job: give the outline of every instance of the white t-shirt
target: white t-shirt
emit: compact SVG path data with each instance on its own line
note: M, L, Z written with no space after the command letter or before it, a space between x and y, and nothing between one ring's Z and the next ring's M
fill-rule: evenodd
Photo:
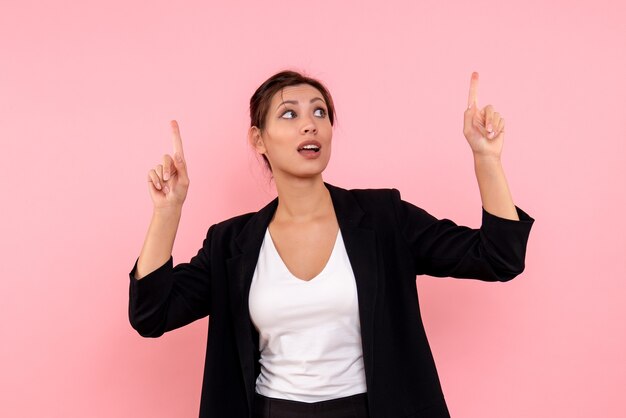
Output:
M249 294L249 307L251 319L259 334L260 363L261 370L256 382L256 392L265 396L307 402L317 402L366 392L356 282L345 248L340 229L330 257L324 269L315 277L309 281L300 280L292 274L282 260L275 247L268 228L264 237Z

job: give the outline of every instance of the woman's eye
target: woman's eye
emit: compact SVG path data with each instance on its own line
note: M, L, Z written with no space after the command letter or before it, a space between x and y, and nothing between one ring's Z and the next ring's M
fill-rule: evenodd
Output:
M290 119L294 118L297 114L292 110L287 110L280 116L286 119ZM326 110L323 108L317 108L315 111L317 115L321 117L325 117L326 115ZM284 116L289 114L291 114L294 116L286 117Z

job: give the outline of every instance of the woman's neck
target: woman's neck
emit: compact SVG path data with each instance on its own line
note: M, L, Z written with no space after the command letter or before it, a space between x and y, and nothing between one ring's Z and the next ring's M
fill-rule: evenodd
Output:
M308 178L275 179L278 193L278 206L275 214L273 220L280 223L287 222L307 222L322 217L327 216L329 212L333 212L333 205L329 190L325 187L321 174L319 176Z

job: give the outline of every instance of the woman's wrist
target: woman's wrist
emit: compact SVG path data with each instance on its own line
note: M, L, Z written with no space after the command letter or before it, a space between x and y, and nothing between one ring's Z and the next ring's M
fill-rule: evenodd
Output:
M172 206L157 208L155 207L153 210L153 217L164 218L171 218L176 217L180 218L182 214L182 205L175 205L177 206Z

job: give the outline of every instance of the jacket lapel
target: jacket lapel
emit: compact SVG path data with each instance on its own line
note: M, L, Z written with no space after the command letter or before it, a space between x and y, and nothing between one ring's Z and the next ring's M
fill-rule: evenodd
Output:
M364 212L350 191L324 182L329 191L350 262L356 280L366 380L367 387L371 387L372 382L374 335L374 308L376 299L378 266L377 261L376 238L374 230L359 226L364 216ZM258 350L258 336L251 321L247 303L251 283L265 232L278 205L278 198L276 198L250 218L235 240L241 252L227 260L230 302L233 318L236 342L249 405L253 402L255 382L255 350Z
M235 239L236 244L242 252L227 260L227 269L230 304L234 325L235 338L250 412L254 397L255 379L255 352L259 343L253 340L258 337L250 318L247 300L260 249L266 229L277 207L278 198L276 198L251 217Z
M360 225L365 214L356 199L350 191L330 185L325 183L330 191L335 211L342 234L348 257L356 280L360 321L363 356L367 387L372 388L373 368L374 329L375 306L378 287L378 271L376 237L375 230Z

